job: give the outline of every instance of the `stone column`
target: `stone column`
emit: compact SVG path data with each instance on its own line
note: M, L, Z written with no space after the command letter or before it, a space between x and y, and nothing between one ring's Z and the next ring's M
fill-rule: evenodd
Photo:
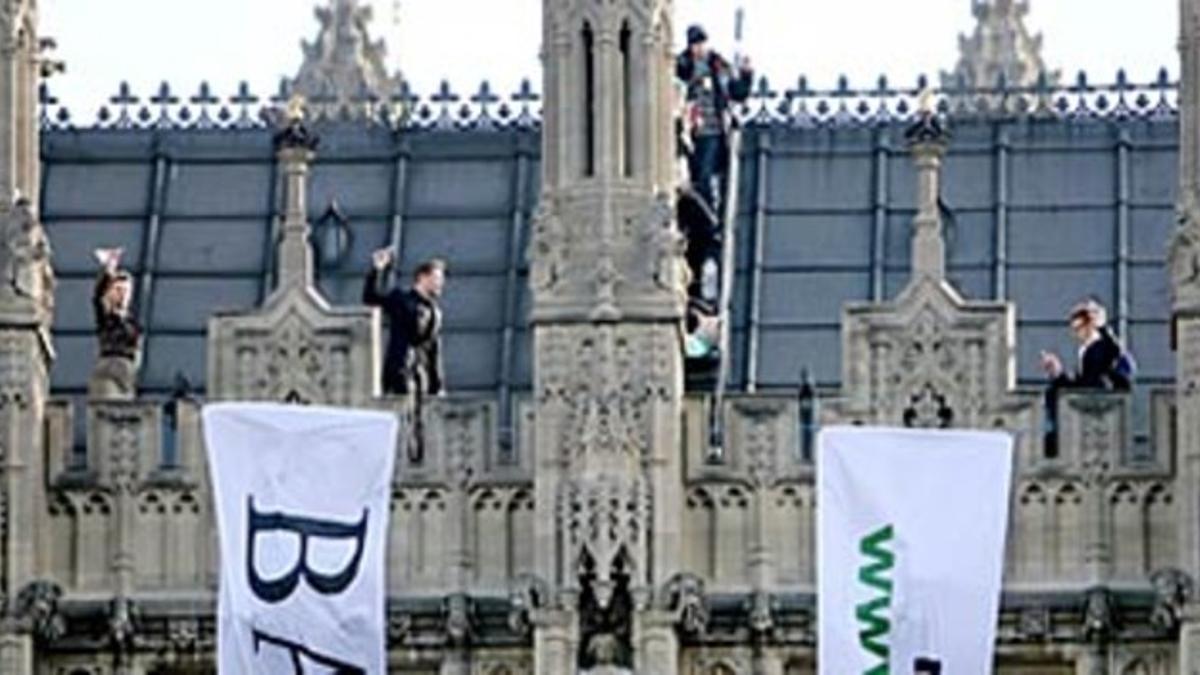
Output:
M635 664L637 675L679 675L679 646L675 628L676 618L673 613L646 609L639 613L635 631L639 636L639 642L637 646L637 659Z
M0 13L0 512L0 597L6 598L5 617L12 617L19 592L38 577L39 518L45 513L43 436L46 404L49 393L49 371L54 355L50 339L55 281L48 242L31 201L16 198L37 181L37 127L29 122L37 119L36 100L26 95L37 79L37 30L35 9L24 0L1 0L5 8ZM0 621L0 672L25 675L34 673L34 646L25 624L5 618Z
M535 629L534 648L534 675L559 675L576 673L576 661L578 625L576 612L555 609L536 612L534 618Z
M280 166L284 185L284 210L281 231L282 239L278 252L278 288L309 285L313 277L313 262L309 240L310 228L307 218L307 184L309 167L315 155L318 139L304 124L303 100L295 97L289 105L287 124L276 136L277 160Z
M683 281L682 244L673 221L671 97L673 3L669 0L612 0L604 3L544 2L545 88L543 140L543 188L531 243L534 345L536 541L537 572L558 600L534 629L538 675L566 675L587 667L594 672L674 673L679 642L648 600L680 568L682 527L681 410L683 390L681 335L686 296Z
M1200 0L1180 0L1180 40L1181 66L1180 89L1180 180L1177 226L1170 244L1169 261L1172 302L1172 343L1176 352L1176 432L1178 464L1176 481L1181 569L1193 579L1200 579L1200 160L1200 53ZM1192 674L1200 670L1200 608L1194 604L1185 610L1181 629L1180 673Z
M945 277L945 247L942 235L942 225L938 205L940 190L940 169L947 147L949 136L940 119L931 109L918 113L918 121L906 131L917 172L917 213L913 222L912 263L912 276L914 281L923 276L940 282Z
M28 634L18 631L15 626L0 627L0 672L15 675L34 675L34 653L32 637Z

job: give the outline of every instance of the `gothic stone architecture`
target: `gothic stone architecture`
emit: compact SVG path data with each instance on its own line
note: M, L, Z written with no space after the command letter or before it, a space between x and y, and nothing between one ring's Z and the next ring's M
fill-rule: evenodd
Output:
M716 400L681 360L684 273L673 218L671 38L677 19L671 0L546 0L542 95L530 85L503 101L485 85L467 98L446 87L422 99L385 72L366 14L355 0L329 0L300 74L272 101L243 90L228 99L163 90L143 99L124 87L93 124L74 119L38 81L55 69L39 37L36 0L0 0L0 673L20 675L128 675L213 672L216 538L197 416L200 400L290 400L402 411L404 402L379 396L380 317L355 303L370 249L393 245L404 273L432 253L450 259L446 341L449 395L429 409L423 462L398 455L389 556L388 626L392 672L414 675L561 675L573 672L710 675L813 673L815 664L813 435L823 423L868 423L1008 429L1019 450L996 660L1003 675L1179 674L1200 672L1200 293L1200 0L1181 0L1181 80L1059 87L1047 74L1021 20L1024 2L976 0L981 35L1008 35L1007 51L969 40L937 119L913 112L916 91L882 82L872 91L759 88L742 116L729 394ZM1134 395L1083 393L1063 398L1058 452L1043 447L1037 350L1071 351L1062 312L1086 293L1098 294L1141 361ZM95 246L125 246L148 336L136 400L86 400L95 347L88 304ZM303 122L275 113L294 87L314 98ZM723 433L709 436L713 411Z

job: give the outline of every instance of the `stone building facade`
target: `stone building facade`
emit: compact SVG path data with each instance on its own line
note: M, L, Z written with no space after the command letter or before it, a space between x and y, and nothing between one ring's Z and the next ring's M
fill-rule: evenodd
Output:
M783 121L764 104L748 111L739 250L747 320L729 318L745 341L733 390L721 400L722 438L710 439L711 395L689 388L680 349L685 280L673 212L671 37L676 18L672 0L551 0L544 4L545 71L540 125L525 111L475 115L466 134L452 109L385 127L336 118L327 102L310 122L275 116L267 128L248 118L181 126L166 115L143 126L125 108L104 128L75 130L38 107L37 81L47 67L34 0L0 2L0 583L0 672L21 675L128 675L212 672L217 549L197 411L203 400L278 400L402 411L403 401L379 396L380 317L350 302L358 271L338 272L338 256L364 253L371 225L348 224L322 192L340 174L346 209L361 208L376 164L392 168L393 203L377 231L407 256L421 253L423 217L462 264L461 288L505 287L496 376L431 404L423 461L398 453L389 552L388 631L392 672L427 675L601 674L790 675L815 672L814 430L835 423L1008 429L1018 452L996 661L1003 675L1169 675L1200 670L1200 615L1193 586L1200 575L1200 411L1196 396L1200 342L1200 0L1180 0L1182 72L1176 111L1165 83L1161 102L1121 99L1125 112L1082 115L1083 104L1022 95L1029 107L949 117L949 131L918 114L791 109ZM1030 317L1029 310L1086 265L1066 250L1022 263L1022 238L1074 207L1112 216L1111 305L1152 375L1136 396L1082 392L1062 399L1059 452L1043 448L1041 397L1019 371L1028 344L1064 332L1060 316ZM70 381L86 371L86 321L78 318L88 237L120 237L131 210L143 234L134 271L151 335L142 397L131 401L81 400ZM268 168L262 283L250 280L252 301L203 311L200 339L172 323L175 288L204 281L200 270L170 267L173 248L237 258L222 240L248 241L236 204L257 192L227 184L219 216L197 206L206 167L250 178L256 162ZM458 221L489 221L470 208L490 184L438 192L467 158L489 153L515 156L505 265L496 272L466 242L492 229L458 233ZM772 244L807 243L795 257L833 258L858 237L872 241L857 294L827 293L847 269L772 262ZM1090 205L1090 173L1059 193L1022 180L1022 173L1095 165L1100 154L1112 160L1113 202ZM106 221L94 224L78 189L93 183L115 194L126 176L150 194L145 212L112 204ZM833 296L834 327L771 318L772 294L791 277L796 305ZM180 366L202 362L202 391L162 401L163 357ZM848 215L825 203L864 166L871 175L870 203ZM795 352L818 373L815 393L771 384ZM1177 188L1146 167L1169 155L1178 148ZM995 255L982 263L960 257L982 230ZM470 362L473 328L447 325ZM995 168L983 189L968 179L981 163ZM808 240L776 239L792 218ZM356 2L335 0L330 21L352 10ZM519 382L521 343L528 357L529 381ZM1166 218L1170 243L1148 224ZM465 164L479 179L493 164ZM1071 152L1036 146L1048 137Z

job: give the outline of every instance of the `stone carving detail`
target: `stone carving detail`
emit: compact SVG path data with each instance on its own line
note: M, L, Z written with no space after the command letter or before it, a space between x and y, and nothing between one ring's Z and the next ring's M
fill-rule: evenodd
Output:
M459 593L449 596L445 601L443 609L445 631L447 639L452 645L465 645L469 640L472 633L472 614L473 610L471 600L466 594Z
M518 635L527 636L532 633L533 625L533 613L548 606L550 598L549 585L537 575L523 574L515 578L509 594L509 605L508 624L511 630Z
M632 620L634 608L629 586L631 577L623 559L618 559L609 571L607 579L600 578L596 572L590 556L585 555L582 560L580 573L581 591L579 604L580 626L580 651L578 662L580 668L593 675L624 672L633 667Z
M484 420L484 414L478 406L448 406L443 409L443 450L449 477L453 484L465 491L473 481L476 471L476 461L484 444L486 430L482 428Z
M1040 641L1045 639L1049 636L1051 628L1050 621L1050 613L1047 607L1025 607L1019 611L1017 623L1017 635L1021 641Z
M272 339L264 341L259 361L258 377L255 383L257 391L267 394L264 398L310 403L320 399L321 393L330 384L325 365L324 350L316 342L312 331L294 315L281 325Z
M123 414L117 411L100 411L98 416L100 423L108 427L107 441L102 460L105 476L105 482L116 492L128 495L135 494L141 474L139 458L142 442L143 418L138 415Z
M663 590L665 596L663 599L665 608L675 616L676 624L683 633L693 635L703 634L706 629L710 615L705 589L704 580L698 576L690 573L677 573L666 584Z
M297 286L271 297L263 309L247 314L215 317L210 324L210 381L215 399L284 401L303 404L362 405L368 400L378 376L369 342L378 330L378 324L369 311L361 308L330 308L310 290Z
M1106 479L1121 445L1121 417L1117 414L1120 402L1114 398L1097 396L1071 397L1070 404L1074 411L1078 411L1080 420L1079 435L1080 460L1085 485L1101 485Z
M653 402L666 402L671 395L665 349L679 349L650 329L619 330L611 326L603 325L578 335L562 328L546 328L538 340L545 350L539 364L539 395L543 403L560 405L564 408L560 439L564 462L569 464L583 457L615 453L638 461L650 448L650 426L646 417Z
M674 206L670 198L664 193L659 193L649 208L637 219L630 219L628 223L636 223L632 232L625 233L628 238L642 237L646 251L653 251L653 256L644 256L646 262L652 266L646 273L656 284L659 289L675 293L683 293L687 285L686 240L675 226Z
M1159 631L1169 634L1174 632L1180 624L1184 607L1192 599L1194 588L1193 581L1186 573L1174 568L1156 570L1149 577L1155 592L1155 600L1150 619L1151 624Z
M993 88L1002 80L1011 87L1034 87L1044 73L1046 86L1056 86L1061 76L1059 71L1048 71L1042 57L1042 34L1030 34L1023 20L1029 10L1029 0L986 0L973 3L972 8L978 23L972 36L959 35L960 59L952 72L942 72L942 86L950 90L957 87L974 88Z
M685 242L674 224L673 201L668 195L660 194L625 196L609 207L595 195L558 198L544 195L533 217L529 255L531 262L531 282L535 297L535 314L548 307L573 310L576 315L586 309L588 319L596 321L614 321L622 317L628 308L657 303L681 313L686 297L687 268L684 259Z
M748 624L751 630L755 635L764 636L770 632L776 625L775 615L776 611L775 603L770 593L764 590L756 590L750 599L749 606Z
M53 315L55 280L51 263L51 250L50 243L29 200L22 197L0 215L0 304L11 302L30 302L36 319L44 328L49 329Z
M780 477L779 448L787 446L782 437L790 426L791 419L785 419L785 407L777 400L742 399L733 401L731 425L735 435L734 447L740 448L746 462L746 469L753 485L760 490L770 488Z
M953 410L948 407L945 397L931 384L927 384L916 393L909 396L909 405L903 410L903 422L905 427L926 428L948 428L952 426L953 420Z
M529 253L531 284L535 293L552 291L560 282L561 266L566 263L563 259L566 248L561 225L558 221L556 211L550 204L552 197L543 195L531 220L532 233Z
M29 622L29 626L36 641L43 645L52 643L66 634L66 620L59 612L58 603L63 594L62 588L53 582L40 580L26 585L17 596L16 607L17 616Z
M193 663L211 653L215 646L215 636L211 629L207 629L198 617L186 617L169 620L166 629L166 641L159 655L167 662L175 665Z
M1177 213L1177 226L1171 238L1168 251L1168 266L1171 276L1171 298L1176 311L1185 310L1200 310L1200 209L1193 199L1184 195L1181 199L1181 204Z
M1085 592L1081 634L1085 640L1094 641L1104 641L1112 635L1116 628L1116 609L1113 604L1113 599L1107 588L1101 587L1094 587Z
M387 627L387 639L389 646L401 644L410 634L413 626L413 619L410 614L401 612L393 612L388 614Z
M133 601L127 597L119 596L110 603L108 617L108 632L107 636L114 651L119 655L128 655L133 653L141 643L139 633L140 611Z
M608 609L617 582L616 575L621 572L631 576L645 569L645 552L648 546L647 535L650 519L651 507L649 491L641 481L599 476L591 479L583 479L565 484L560 506L560 522L565 525L564 536L577 574L590 574L596 602L601 609Z
M823 407L827 421L853 420L927 428L968 428L989 425L994 418L1008 419L1016 408L1034 406L1036 401L1019 399L1013 391L1015 376L1011 357L1012 307L1005 303L966 301L942 281L917 279L893 302L882 304L857 304L847 307L843 321L844 358L843 388L848 398Z
M19 336L15 332L0 331L0 410L10 405L21 408L28 404L28 390L30 386L30 358L22 348Z
M303 42L304 62L292 85L294 91L310 99L330 102L338 111L369 113L368 100L387 101L400 89L400 75L388 73L386 47L383 40L371 40L369 28L373 15L371 6L358 0L331 0L328 6L316 8L315 14L322 27L315 42Z

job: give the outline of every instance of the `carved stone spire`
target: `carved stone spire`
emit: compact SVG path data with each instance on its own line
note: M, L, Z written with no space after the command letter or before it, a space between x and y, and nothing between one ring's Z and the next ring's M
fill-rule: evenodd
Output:
M597 7L573 0L548 1L544 26L544 66L543 195L535 221L532 248L535 321L680 317L686 298L678 264L682 243L673 225L673 145L671 109L672 85L669 0L622 0Z
M913 222L912 273L914 281L925 276L937 282L945 278L945 251L939 207L941 163L949 140L949 134L938 115L930 107L918 113L916 121L906 132L917 171L917 213Z
M674 574L681 571L680 411L682 392L681 318L686 300L680 238L673 222L672 0L545 0L544 6L544 64L543 189L531 244L536 408L535 455L537 570L551 592L553 610L540 613L535 632L535 670L540 673L678 672L674 618L650 601Z
M50 246L36 212L40 180L37 96L38 80L45 66L40 53L47 44L39 39L36 1L30 0L0 0L0 515L0 596L11 602L37 575L38 550L45 544L43 528L37 528L38 508L45 498L44 475L46 412L53 352L49 336L53 310L54 277L50 262ZM7 620L0 621L0 672L27 675L34 673L32 637Z
M307 219L307 182L310 164L319 140L305 124L302 99L296 94L289 105L284 126L275 136L277 158L283 175L285 204L282 227L282 239L279 249L279 288L311 285L313 280L313 262L309 237L311 229Z
M1176 351L1176 396L1175 434L1179 459L1179 542L1182 572L1194 579L1200 578L1200 465L1200 160L1200 0L1180 0L1180 31L1179 46L1181 61L1179 102L1180 116L1180 182L1177 211L1177 226L1170 241L1169 256L1170 283L1173 315L1172 342ZM1193 599L1182 612L1180 635L1181 672L1194 672L1200 668L1200 604Z
M307 219L307 182L318 139L305 123L303 98L294 95L275 135L276 154L283 183L283 203L277 259L278 284L259 309L236 312L219 312L210 317L208 333L208 400L261 400L362 407L379 394L379 317L376 311L362 306L330 306L315 285L309 223Z
M1181 69L1179 101L1180 118L1179 169L1179 188L1177 210L1177 227L1172 237L1169 254L1173 308L1177 315L1182 312L1200 313L1200 4L1192 0L1180 0L1181 32L1179 42Z
M368 29L373 16L372 7L357 0L328 0L328 4L314 10L321 27L315 42L303 41L304 62L292 84L293 90L319 106L323 104L333 105L348 110L364 110L365 102L370 96L386 102L399 86L400 74L388 72L386 46L383 40L373 40Z
M943 86L947 88L962 86L969 88L994 88L1002 75L1008 86L1029 87L1037 84L1040 73L1046 72L1047 84L1056 85L1060 77L1060 71L1047 71L1041 53L1043 35L1030 33L1024 21L1029 9L1029 0L972 0L972 11L978 23L971 37L959 35L960 58L953 71L942 73Z

